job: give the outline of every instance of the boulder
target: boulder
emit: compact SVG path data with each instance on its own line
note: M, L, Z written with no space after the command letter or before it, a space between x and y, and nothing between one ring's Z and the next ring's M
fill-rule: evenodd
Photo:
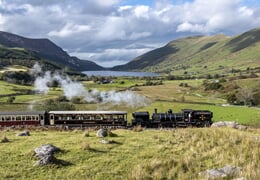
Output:
M241 125L238 123L234 121L218 121L220 122L216 122L211 125L211 127L228 127L237 129L242 130L246 130L247 128L247 126Z
M52 164L57 164L58 160L54 157L54 153L60 151L60 149L50 144L47 144L43 145L34 149L35 155L37 157L41 159L35 163L35 166L45 165Z
M57 164L58 160L52 155L48 155L44 156L38 161L33 165L37 166L41 166L51 164Z
M28 131L23 131L25 132L18 133L17 136L30 136L30 132Z
M107 129L102 128L98 130L96 134L97 137L105 137L109 134L108 133Z
M56 152L59 152L60 150L60 149L53 145L49 144L44 144L46 145L43 145L39 147L35 148L34 152L35 152L37 157L42 158L40 157L44 157L48 155L52 155Z
M223 167L222 168L206 170L205 172L200 173L200 175L204 175L206 178L207 179L216 179L229 177L233 177L233 178L238 176L240 174L241 170L241 169L242 168L229 165L227 165Z

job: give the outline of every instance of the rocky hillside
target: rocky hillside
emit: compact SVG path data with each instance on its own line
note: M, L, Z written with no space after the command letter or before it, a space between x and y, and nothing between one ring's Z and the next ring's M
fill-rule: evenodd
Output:
M47 39L32 39L23 37L13 34L5 32L0 32L0 42L1 48L0 59L6 59L10 58L14 56L18 59L22 56L22 58L26 60L31 59L42 59L57 65L64 67L66 66L75 70L83 71L84 70L100 70L104 68L90 61L85 60L81 60L77 58L69 56L64 50L55 44L51 41ZM21 56L17 56L17 53L21 55ZM12 62L15 63L15 61Z
M251 69L259 69L260 67L259 60L260 62L260 28L258 28L233 37L228 37L224 35L204 36L200 36L188 37L172 41L163 47L148 52L136 58L124 65L114 67L113 70L133 70L140 71L163 72L182 75L219 74L229 73L233 71L238 71Z

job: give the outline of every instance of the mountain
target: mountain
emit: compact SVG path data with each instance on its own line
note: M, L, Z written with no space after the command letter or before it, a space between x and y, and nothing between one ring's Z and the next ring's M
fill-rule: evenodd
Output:
M249 69L260 69L260 28L257 28L236 36L230 37L221 34L212 36L200 36L188 37L172 41L164 46L146 53L136 58L124 65L114 67L113 70L142 71L170 73L181 75L186 74L190 75L213 74L224 74L233 71L237 71Z
M23 54L22 57L26 59L26 54L29 54L29 59L33 57L35 58L33 59L42 59L46 60L51 63L64 67L68 67L72 69L80 71L89 70L100 70L104 69L104 68L90 61L86 60L81 60L75 57L70 56L61 48L48 39L35 39L27 38L13 34L5 32L0 31L0 43L2 50L9 51L9 56L19 53L20 55ZM0 56L0 58L7 58L4 56Z

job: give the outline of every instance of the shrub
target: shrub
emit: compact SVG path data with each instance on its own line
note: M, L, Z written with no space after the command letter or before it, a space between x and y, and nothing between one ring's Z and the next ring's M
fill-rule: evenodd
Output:
M12 104L15 100L16 99L15 96L10 96L9 98L8 96L7 102L8 104Z
M133 129L134 132L139 132L143 131L143 129L141 125L136 125L138 126L134 126Z
M3 143L9 142L9 139L5 136L4 135L0 142Z
M90 147L90 143L88 142L84 142L81 144L81 148L84 150L88 151L92 151L94 149Z
M87 130L83 132L83 137L90 137L89 130L88 132Z

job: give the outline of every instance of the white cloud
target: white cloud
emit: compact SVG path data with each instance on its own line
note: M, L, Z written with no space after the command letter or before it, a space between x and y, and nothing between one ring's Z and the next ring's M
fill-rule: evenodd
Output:
M187 32L185 31L194 32L203 32L205 28L204 27L203 25L196 24L192 24L188 22L183 22L185 23L180 24L177 28L176 32Z
M140 5L142 6L137 6L134 10L134 15L138 18L144 18L148 19L150 15L149 12L149 8L150 7L146 6Z
M89 31L92 28L88 25L79 25L71 23L67 23L61 30L57 31L55 30L48 33L49 36L55 36L62 37L62 38L71 36L75 34Z
M2 25L6 23L6 18L0 14L0 25Z
M24 36L36 38L49 38L64 49L73 55L77 54L82 59L89 59L107 66L109 61L111 66L129 61L141 53L154 48L158 48L153 44L165 44L170 41L184 35L221 33L236 34L256 27L260 27L260 9L256 2L251 6L247 5L248 0L213 0L209 1L201 0L186 1L180 0L174 2L179 2L174 4L171 0L154 0L153 5L144 4L142 5L133 4L131 0L80 0L76 1L72 0L46 0L42 1L28 0L0 0L0 29ZM135 47L128 48L134 44ZM143 4L140 0L139 4Z
M118 49L105 49L104 51L94 52L75 52L71 54L74 56L83 57L83 59L90 59L94 60L100 65L106 67L111 67L111 65L118 64L118 65L125 64L129 57L131 58L135 58L135 57L151 50L153 49L151 48L137 48L139 49L130 48L124 49L126 48L122 48Z

